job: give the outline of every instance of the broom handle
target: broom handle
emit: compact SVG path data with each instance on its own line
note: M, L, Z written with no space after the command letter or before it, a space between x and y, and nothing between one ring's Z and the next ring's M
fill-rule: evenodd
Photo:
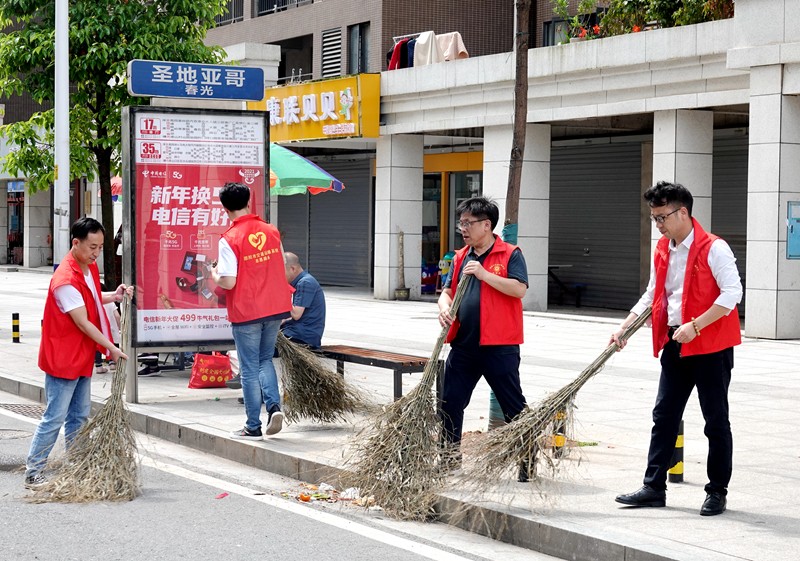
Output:
M130 345L130 319L131 297L124 291L122 301L120 307L120 348L127 355L130 351L129 347ZM122 395L125 383L126 373L126 359L120 359L117 364L112 380L112 395Z
M474 275L461 275L449 312L450 316L455 318L465 293L473 276ZM432 362L437 361L444 345L445 340L450 329L450 325L444 325L442 329L432 352L430 360Z
M652 311L652 307L647 307L630 325L618 338L624 342L628 340L636 331L642 327L650 316ZM605 363L612 356L619 350L619 345L615 342L609 345L591 365L584 370L584 374L593 371L592 374L597 372Z

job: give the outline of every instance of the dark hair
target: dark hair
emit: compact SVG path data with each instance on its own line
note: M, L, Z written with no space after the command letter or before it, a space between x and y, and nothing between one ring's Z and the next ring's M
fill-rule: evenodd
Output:
M692 216L693 197L687 188L678 183L672 183L665 181L659 181L657 184L647 189L643 196L651 208L657 207L661 207L676 203L680 206L686 208L690 217Z
M90 233L102 232L105 236L105 230L102 224L94 218L88 217L83 217L74 222L70 231L70 240L75 239L81 241L86 239Z
M486 197L474 197L463 201L459 204L456 210L456 215L460 217L464 213L470 214L476 218L481 220L488 219L491 221L491 228L493 231L499 220L499 210L497 206L493 201Z
M236 211L244 209L247 205L250 199L250 189L242 183L229 182L224 185L219 194L220 201L224 208L229 211Z

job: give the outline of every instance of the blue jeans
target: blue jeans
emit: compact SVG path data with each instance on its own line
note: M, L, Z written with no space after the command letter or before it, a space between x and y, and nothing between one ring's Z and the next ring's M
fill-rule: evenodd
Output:
M63 379L46 374L44 390L47 402L46 409L34 435L26 463L26 476L34 476L44 469L49 455L57 440L61 427L65 426L65 443L67 450L80 429L89 417L91 406L91 378L82 376L74 380Z
M281 320L276 320L242 325L233 325L232 330L240 365L240 373L245 409L247 420L245 426L249 431L255 431L261 428L260 414L262 402L266 405L267 411L276 406L280 407L280 398L277 375L273 362L274 351Z

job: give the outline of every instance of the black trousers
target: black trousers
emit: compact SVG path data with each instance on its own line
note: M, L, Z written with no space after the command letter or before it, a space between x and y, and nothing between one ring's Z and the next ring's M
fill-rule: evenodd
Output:
M507 347L480 346L475 349L452 348L446 360L440 414L443 424L445 440L456 445L460 443L463 426L464 410L469 403L474 389L482 375L493 391L504 414L505 421L509 422L521 412L525 405L525 398L521 389L519 370L520 358L519 347Z
M661 361L662 367L657 398L653 413L653 423L647 467L644 478L644 484L659 490L666 489L667 474L684 410L692 391L696 387L705 425L704 431L709 443L707 466L708 483L705 487L706 492L718 492L726 494L732 471L733 443L729 420L728 390L733 366L733 347L714 353L684 357L680 356L680 345L671 339L662 352Z

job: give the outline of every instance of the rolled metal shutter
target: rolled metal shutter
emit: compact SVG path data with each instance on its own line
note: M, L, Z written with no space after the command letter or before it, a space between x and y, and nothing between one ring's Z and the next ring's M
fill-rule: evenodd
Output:
M278 197L278 225L284 250L297 254L301 264L305 268L307 267L309 235L308 218L309 194L282 196Z
M551 159L549 265L570 265L553 272L573 290L576 283L586 284L582 296L582 306L617 309L628 309L639 299L641 188L641 141L629 142L608 141L602 144L574 145L552 145ZM549 279L548 304L558 304L560 290L557 284ZM563 303L569 305L575 303L575 294L564 295Z
M743 287L746 281L747 243L747 197L749 138L747 134L736 136L718 136L714 141L712 192L712 223L709 230L727 241L735 255ZM744 311L744 298L739 307L741 315Z
M372 277L372 240L373 236L372 215L371 176L370 159L350 161L331 161L319 162L320 166L344 183L346 188L340 193L323 193L310 197L308 268L321 284L360 287L370 287Z

